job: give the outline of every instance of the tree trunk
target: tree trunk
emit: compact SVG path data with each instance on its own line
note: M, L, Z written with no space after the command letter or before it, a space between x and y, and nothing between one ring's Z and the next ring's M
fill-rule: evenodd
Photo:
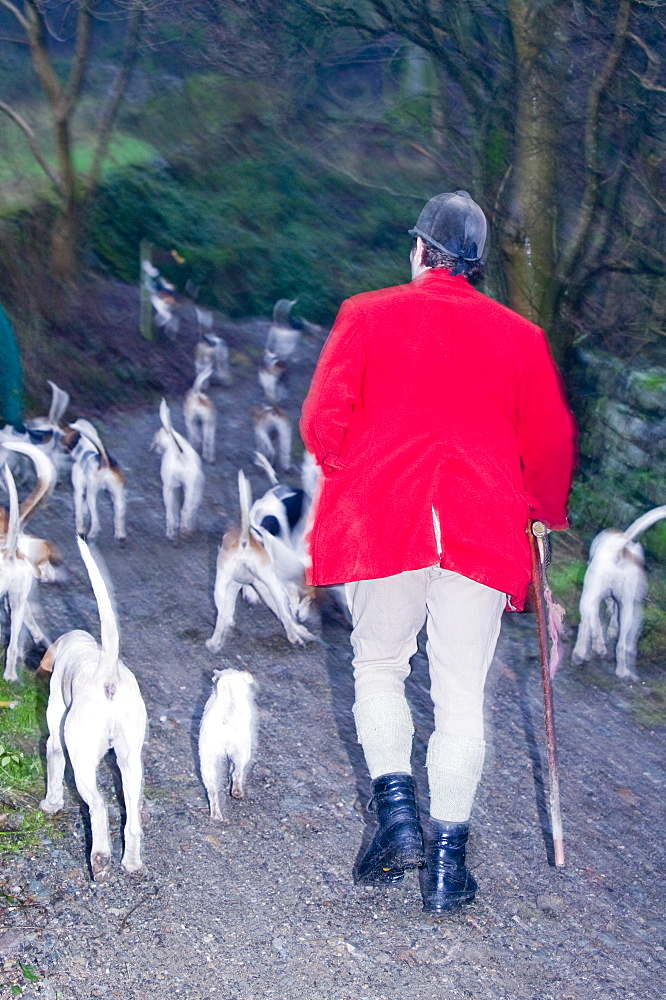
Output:
M554 323L556 288L554 273L555 220L552 213L555 183L554 168L553 115L539 58L539 42L548 36L548 5L537 12L528 0L509 0L509 13L513 32L516 67L515 151L508 187L508 201L501 230L501 240L510 306L548 331L556 356L563 358L566 352L565 345L558 343Z
M66 111L56 118L54 125L61 203L60 213L54 224L51 236L51 258L55 276L62 281L68 283L75 279L77 271L79 239L79 202L76 173L74 167L71 146L71 133L70 116Z

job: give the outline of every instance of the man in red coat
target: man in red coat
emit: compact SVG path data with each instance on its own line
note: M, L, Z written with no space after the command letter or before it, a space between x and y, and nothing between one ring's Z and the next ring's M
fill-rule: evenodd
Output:
M566 504L573 465L574 425L542 330L473 288L470 281L482 274L487 235L486 218L466 191L437 195L426 204L413 231L411 283L358 295L344 302L324 347L302 412L302 438L322 469L310 542L313 585L344 584L353 622L356 727L372 780L379 830L354 869L355 881L370 884L400 880L407 868L420 867L424 910L439 913L473 899L477 886L465 863L469 818L484 759L483 691L505 607L522 609L531 575L527 520L540 519L551 529L567 528ZM426 623L435 724L427 755L431 822L424 852L411 769L413 723L403 687L422 624Z

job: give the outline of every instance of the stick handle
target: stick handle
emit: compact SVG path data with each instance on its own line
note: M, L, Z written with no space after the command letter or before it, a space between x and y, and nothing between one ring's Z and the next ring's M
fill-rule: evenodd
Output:
M548 632L544 599L544 572L539 539L544 537L546 529L542 522L529 522L528 533L532 559L532 574L541 662L541 674L544 704L544 715L549 773L549 802L555 866L560 867L565 865L563 832L560 803L559 770L554 718L553 693L549 665Z

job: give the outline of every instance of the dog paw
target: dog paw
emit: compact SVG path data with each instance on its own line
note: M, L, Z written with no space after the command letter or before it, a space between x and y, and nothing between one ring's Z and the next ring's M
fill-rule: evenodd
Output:
M230 818L223 813L219 808L215 809L216 810L211 809L210 816L210 820L213 822L230 823Z
M57 813L64 808L64 799L53 803L46 798L39 803L39 807L43 812L51 814Z
M615 672L617 677L622 679L629 680L633 682L639 682L640 679L636 672L631 670L627 668L616 668Z
M122 868L130 875L139 877L146 874L146 867L140 860L131 862L123 860L121 863Z
M102 881L107 878L110 872L111 864L111 859L110 855L100 852L96 852L91 855L91 868L94 881Z
M211 636L205 643L206 648L210 651L214 653L219 652L222 646L222 642L218 640L214 640Z
M315 637L308 629L303 626L297 626L290 629L287 634L289 641L293 644L303 645L308 641L314 641Z

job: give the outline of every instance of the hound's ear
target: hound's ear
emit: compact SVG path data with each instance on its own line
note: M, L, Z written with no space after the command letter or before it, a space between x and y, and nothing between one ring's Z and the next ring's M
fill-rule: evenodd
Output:
M70 426L68 426L63 432L63 445L68 451L72 451L73 449L78 443L81 437L80 431Z
M37 673L40 674L51 674L52 672L57 649L60 639L59 639L52 643L43 655L39 665Z

